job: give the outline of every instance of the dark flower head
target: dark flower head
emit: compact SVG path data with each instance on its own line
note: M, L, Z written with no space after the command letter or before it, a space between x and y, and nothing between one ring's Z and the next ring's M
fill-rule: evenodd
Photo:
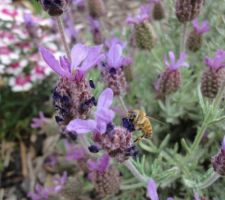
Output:
M70 2L70 0L40 0L40 2L44 10L51 16L58 16L62 14L63 14L63 13Z

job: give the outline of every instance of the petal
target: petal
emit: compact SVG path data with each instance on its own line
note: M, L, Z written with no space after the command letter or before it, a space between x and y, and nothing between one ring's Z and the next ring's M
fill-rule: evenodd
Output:
M94 171L98 168L97 161L89 160L87 162L88 169L91 171Z
M98 171L100 172L104 172L107 168L109 164L110 158L107 154L104 154L103 156L99 158L98 163Z
M157 191L157 187L155 181L153 179L149 179L147 187L147 197L148 197L152 200L159 200L158 194Z
M78 134L82 134L94 131L96 128L96 122L93 120L88 120L74 119L76 120L72 120L67 126L66 129L69 131L74 131Z
M97 110L101 109L102 108L108 108L112 105L113 101L113 92L111 88L106 88L100 95L98 99Z
M63 77L67 77L68 76L68 72L64 71L61 67L60 64L49 50L45 49L47 48L40 47L39 50L44 60L52 69L54 71L59 75Z
M96 128L98 132L98 133L102 134L106 133L107 127L107 123L104 121L98 120L97 123L97 128Z
M167 200L174 200L174 198L170 197L168 197Z
M176 58L174 52L170 51L169 53L169 57L171 64L170 63L171 66L175 65Z
M122 54L122 46L118 44L113 44L115 45L111 46L107 54L107 59L106 57L108 65L111 67L117 68L122 66L123 62L122 64L123 59Z
M111 110L106 108L102 108L96 112L96 116L97 124L99 124L99 122L103 122L108 123L112 122L113 118L115 117L115 113Z
M74 45L71 51L71 61L72 59L71 67L72 69L75 68L79 67L79 64L80 66L83 61L84 61L88 54L88 47L82 44L78 43L79 44Z
M103 46L101 45L97 45L99 46L89 47L88 52L88 54L85 60L82 65L79 69L81 71L84 73L85 73L91 68L98 64L102 59L103 54L101 54L102 48Z
M127 17L125 22L128 24L137 24L139 22L135 19L137 18L131 17Z
M222 142L222 149L225 150L225 135Z
M175 65L174 68L177 69L181 67L181 66L185 67L189 67L189 64L186 62L185 61L187 57L187 54L183 52L181 52L180 55L179 59Z

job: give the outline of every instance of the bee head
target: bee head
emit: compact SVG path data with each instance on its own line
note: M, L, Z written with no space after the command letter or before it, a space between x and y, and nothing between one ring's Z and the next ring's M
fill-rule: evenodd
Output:
M136 112L132 110L128 111L128 117L132 122L137 116L137 112Z

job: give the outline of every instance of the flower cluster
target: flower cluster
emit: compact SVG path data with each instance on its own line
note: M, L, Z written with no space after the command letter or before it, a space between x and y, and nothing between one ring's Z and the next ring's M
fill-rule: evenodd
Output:
M6 3L0 5L1 25L0 35L1 39L0 44L0 74L5 84L5 85L9 85L14 92L21 92L30 90L33 86L33 85L41 82L50 74L50 70L46 67L41 59L37 48L38 42L41 38L46 45L53 50L56 50L55 37L49 37L45 34L44 29L50 29L50 22L51 21L31 16L33 15L28 10L20 8L21 7L16 8L13 6Z

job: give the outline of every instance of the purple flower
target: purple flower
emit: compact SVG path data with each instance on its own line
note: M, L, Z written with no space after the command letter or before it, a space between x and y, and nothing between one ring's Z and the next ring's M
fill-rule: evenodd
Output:
M28 27L36 26L37 25L34 21L32 17L32 14L27 12L25 13L24 13L23 17L25 25Z
M152 8L148 6L150 5L146 5L142 7L141 7L138 15L137 15L133 17L127 17L126 22L126 23L131 24L140 24L148 20L149 20L151 9Z
M202 34L209 31L209 26L207 21L205 21L207 20L203 21L200 25L197 19L196 19L192 21L192 24L195 31L196 32L199 34Z
M153 179L149 179L148 183L147 184L147 197L148 197L152 200L159 200L158 194L157 191L157 186L154 180Z
M92 119L87 120L77 119L71 121L67 126L67 130L70 131L74 131L78 134L84 134L90 132L100 133L102 134L106 132L107 124L109 124L113 119L115 115L115 114L110 108L111 104L112 106L113 98L113 93L112 89L108 88L104 90L99 97L97 107L97 109L95 113L95 120L90 120Z
M148 197L152 200L159 200L158 194L157 191L157 186L155 182L151 177L148 181L147 186L147 197ZM173 200L173 198L169 197L168 196L167 200Z
M169 54L169 61L166 55L164 58L164 62L167 68L171 69L172 70L176 70L183 66L184 67L189 67L188 63L186 63L186 59L187 55L183 52L180 53L180 56L178 60L176 62L176 58L174 52L170 51Z
M66 159L70 161L74 161L75 159L75 161L84 159L86 156L85 149L77 145L74 145L70 143L67 141L65 141L66 155Z
M108 168L110 159L108 155L106 154L103 155L97 160L96 161L90 160L87 161L88 168L91 172L93 171L97 171L101 173L104 173L107 169Z
M99 20L90 16L89 15L88 20L92 34L93 34L100 31L101 25Z
M122 63L123 63L122 66L126 66L125 67L133 64L133 61L131 57L127 56L128 57L124 57Z
M67 172L63 172L63 175L60 177L54 177L53 180L54 186L52 190L53 190L53 193L57 193L61 191L65 185L68 179Z
M149 3L153 4L160 3L162 1L160 0L149 0Z
M101 54L102 49L102 45L90 47L79 43L73 46L71 53L71 62L64 56L57 60L50 51L45 48L41 47L40 46L40 51L44 60L52 69L54 71L60 76L71 80L75 80L80 81L87 72L89 70L96 65L100 61L103 59L103 54Z
M45 188L42 186L38 184L35 187L34 192L30 192L28 193L28 197L29 197L33 200L44 200L48 199L49 194L52 192L52 188Z
M124 60L123 53L123 49L121 45L119 44L113 44L110 48L108 52L107 53L106 57L106 61L108 65L109 68L116 68L114 69L121 67L123 64L123 58Z
M225 150L225 136L224 136L221 147L221 149Z
M214 58L212 58L206 57L204 61L207 66L211 68L217 69L221 67L225 67L225 51L221 49L220 49L218 50L217 50Z
M27 195L33 200L47 200L49 196L49 195L53 195L56 194L62 190L66 183L68 179L67 175L67 171L66 173L65 171L61 177L53 177L53 185L54 186L44 187L38 184L35 187L35 191L33 192L31 192Z
M31 127L35 129L40 128L41 128L46 121L46 119L43 113L44 112L39 112L39 117L33 118L32 120Z
M51 155L46 158L45 163L47 165L53 167L57 164L58 160L58 155L55 153Z
M124 49L126 47L127 43L123 41L116 37L114 37L105 41L105 44L108 49L110 49L110 47L116 44L122 45L120 46Z

